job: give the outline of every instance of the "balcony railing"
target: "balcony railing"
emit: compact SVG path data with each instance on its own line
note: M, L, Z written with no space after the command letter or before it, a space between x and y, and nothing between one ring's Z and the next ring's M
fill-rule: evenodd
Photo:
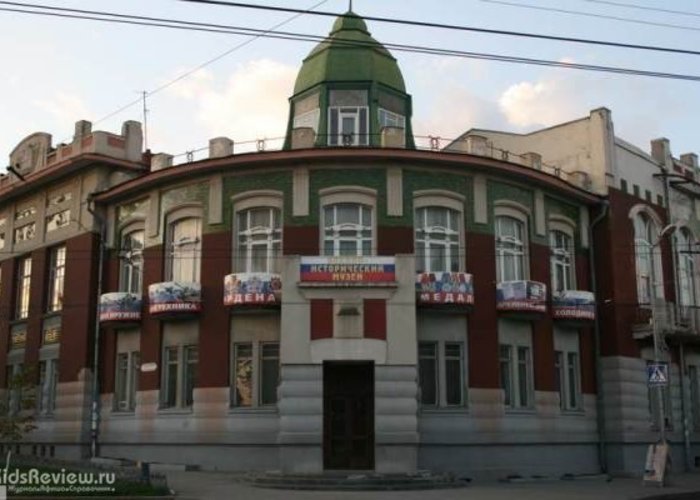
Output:
M473 278L471 274L459 272L428 272L424 273L418 273L416 279L416 299L418 304L423 305L470 306L474 303L474 297Z
M577 290L564 290L564 291L553 293L552 300L552 316L556 319L570 321L581 321L585 322L595 320L596 309L595 302L595 297L593 293L589 291Z
M282 282L279 274L267 273L237 273L224 276L224 305L236 307L241 306L262 306L279 305L281 301Z
M525 313L546 313L547 289L546 284L540 282L524 280L518 281L507 281L498 283L497 288L497 309L504 312Z
M201 298L201 287L200 283L188 282L179 282L172 281L151 284L148 289L149 297L149 313L155 315L176 315L198 313L201 309L202 305Z
M132 322L141 320L142 304L142 299L141 295L127 292L113 292L100 295L99 306L99 316L100 322Z

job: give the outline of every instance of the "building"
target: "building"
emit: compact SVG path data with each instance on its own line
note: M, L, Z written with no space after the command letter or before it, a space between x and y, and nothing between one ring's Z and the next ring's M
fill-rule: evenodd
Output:
M691 235L696 232L694 162L672 159L668 141L655 142L652 157L614 137L609 111L596 109L588 118L524 136L473 129L443 150L416 150L411 129L411 101L396 60L371 37L363 20L350 12L336 21L329 36L304 59L291 99L288 131L283 150L234 154L235 143L224 137L211 140L208 159L173 166L172 155L142 153L139 126L128 121L121 136L91 131L88 123L78 122L74 143L53 148L45 135L23 141L10 159L23 177L0 180L0 213L4 214L7 251L1 259L0 326L5 377L39 361L39 429L14 445L22 452L75 457L98 451L101 456L199 465L211 469L275 469L297 473L318 473L330 469L373 469L383 473L428 469L491 476L642 470L643 446L655 440L653 393L647 394L644 369L649 358L649 315L670 339L671 389L666 395L672 441L682 443L682 419L700 404L697 373L681 380L695 366L695 270ZM72 211L66 229L49 230L68 203ZM59 201L59 176L74 188ZM90 392L97 366L99 398ZM58 287L63 298L61 310L53 310ZM696 453L689 440L686 458Z

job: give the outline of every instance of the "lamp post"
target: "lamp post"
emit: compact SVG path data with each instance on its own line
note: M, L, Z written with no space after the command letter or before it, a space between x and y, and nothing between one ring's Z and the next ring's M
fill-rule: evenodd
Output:
M652 304L651 312L652 330L654 354L654 364L658 366L661 361L661 348L663 337L663 333L659 330L655 304ZM667 445L666 438L665 403L662 383L656 386L657 394L657 401L659 416L659 437L662 444ZM654 260L654 249L660 245L667 233L674 231L678 228L678 223L673 223L664 227L660 233L656 241L651 247L651 263L652 269L655 269Z

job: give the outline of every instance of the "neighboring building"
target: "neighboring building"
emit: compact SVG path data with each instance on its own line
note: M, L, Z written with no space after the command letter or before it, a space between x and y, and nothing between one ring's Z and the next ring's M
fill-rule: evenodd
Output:
M657 256L655 239L667 219L666 199L680 207L671 220L695 220L694 183L669 178L671 196L656 173L698 170L671 158L667 142L656 143L654 159L615 138L607 110L593 111L591 118L525 136L473 130L443 151L418 151L411 132L411 101L395 59L371 38L362 19L350 12L337 20L329 37L304 60L292 97L285 149L233 155L234 143L225 137L211 140L208 159L174 166L170 155L141 155L140 131L128 121L122 137L96 132L80 121L73 146L60 146L53 156L73 147L61 169L76 183L72 200L82 219L69 227L84 246L74 248L66 235L66 293L60 349L49 345L62 384L39 383L53 412L40 411L41 429L16 446L53 450L60 457L88 452L95 303L99 297L99 454L108 457L193 464L212 469L279 469L286 472L319 473L328 469L374 469L383 473L428 469L489 476L597 472L607 457L612 471L637 471L645 453L640 446L654 441L643 375L649 342L645 327L635 327L652 307L670 325L684 323L684 347L695 336L695 259L689 250L697 222L677 231L678 287L658 285L662 269L673 284L673 248L662 239L663 259ZM40 343L42 325L53 322L59 280L61 253L46 241L53 215L39 213L58 195L44 194L30 215L27 191L55 193L58 180L46 187L39 167L23 181L0 180L0 206L15 242L25 238L25 222L47 220L46 229L35 227L36 247L15 249L3 256L0 306L14 314L0 316L0 339L19 346L0 359L7 366L41 363L42 382L55 373ZM687 387L689 409L700 405L696 355L685 353L696 380ZM600 314L603 393L596 384L596 313ZM81 153L90 136L95 144L127 144L127 149ZM622 177L640 187L637 197L615 188ZM673 408L672 440L681 437L680 410ZM20 352L20 326L27 323L26 347ZM599 284L597 309L591 290L594 276ZM97 278L101 248L105 249L101 280ZM671 312L675 296L681 297L678 317ZM680 403L680 391L673 385L670 400ZM604 396L604 413L598 412L596 395ZM365 43L348 48L347 38Z
M124 122L121 135L91 131L90 123L82 121L76 124L72 143L53 146L50 134L36 133L24 139L9 156L16 173L0 176L0 353L0 377L5 385L9 377L31 368L36 381L37 429L31 433L31 451L37 454L79 457L89 452L92 390L93 340L95 335L99 260L99 224L93 215L92 195L148 171L142 160L142 135L140 123ZM16 411L19 403L18 394L8 394L12 411ZM30 452L28 447L17 447L17 451Z

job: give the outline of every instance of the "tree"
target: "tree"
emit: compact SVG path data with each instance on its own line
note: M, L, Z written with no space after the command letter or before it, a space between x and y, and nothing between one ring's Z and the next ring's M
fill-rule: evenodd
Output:
M8 376L6 393L4 398L0 398L0 442L13 442L20 441L23 436L36 428L34 424L36 401L35 370L28 368L22 368L19 372Z

